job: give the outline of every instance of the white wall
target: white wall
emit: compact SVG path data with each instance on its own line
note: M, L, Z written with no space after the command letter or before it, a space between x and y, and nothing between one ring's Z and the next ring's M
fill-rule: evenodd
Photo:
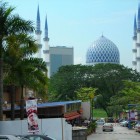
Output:
M64 118L51 118L49 119L39 119L38 124L39 122L39 134L46 134L58 140L72 140L72 126L66 122ZM13 134L20 135L29 134L28 131L27 120L17 120L13 121L0 121L0 134Z
M90 119L90 102L82 102L82 106L83 110L82 118Z

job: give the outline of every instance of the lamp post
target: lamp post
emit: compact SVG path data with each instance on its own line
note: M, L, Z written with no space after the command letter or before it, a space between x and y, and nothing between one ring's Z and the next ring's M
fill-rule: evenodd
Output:
M89 95L90 99L90 107L91 105L90 110L90 119L93 120L93 105L94 93L91 92Z

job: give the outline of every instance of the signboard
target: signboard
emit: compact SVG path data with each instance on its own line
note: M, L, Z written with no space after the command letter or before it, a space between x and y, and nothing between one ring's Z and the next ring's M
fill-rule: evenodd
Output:
M130 120L135 120L135 112L134 111L130 111Z
M27 115L28 129L29 134L30 133L34 133L39 132L38 122L37 109L37 99L30 99L26 100L26 109Z

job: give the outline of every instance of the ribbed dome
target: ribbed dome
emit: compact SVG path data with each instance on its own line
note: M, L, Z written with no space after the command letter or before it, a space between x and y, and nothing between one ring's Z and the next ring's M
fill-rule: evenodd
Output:
M119 51L116 45L111 41L103 36L102 36L97 40L88 48L86 56L86 63L90 65L93 65L99 63L114 63L119 64L120 62L120 58Z

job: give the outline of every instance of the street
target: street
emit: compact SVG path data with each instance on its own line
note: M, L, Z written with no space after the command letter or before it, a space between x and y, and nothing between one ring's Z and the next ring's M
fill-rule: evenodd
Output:
M136 132L134 131L136 130L130 130L126 127L123 127L118 124L114 125L114 131L112 132L104 132L102 131L102 127L101 125L97 127L96 133L94 133L87 137L87 140L140 140L140 133Z

